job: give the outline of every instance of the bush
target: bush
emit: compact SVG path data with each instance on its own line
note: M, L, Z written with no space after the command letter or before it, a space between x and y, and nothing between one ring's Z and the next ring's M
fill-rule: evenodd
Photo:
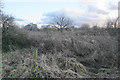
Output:
M86 30L90 29L90 25L88 24L82 24L81 28L79 29Z
M12 27L9 27L7 28L6 28L4 33L2 37L2 51L5 52L12 51L12 50L24 48L29 46L30 45L29 41L26 36L25 32L20 32L23 30Z

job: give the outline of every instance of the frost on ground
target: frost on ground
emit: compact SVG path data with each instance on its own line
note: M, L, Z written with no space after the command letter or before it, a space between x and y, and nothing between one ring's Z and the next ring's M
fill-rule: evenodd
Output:
M105 30L87 30L89 31L83 30L63 31L62 33L58 31L50 30L46 32L44 31L32 32L28 32L28 38L29 38L31 42L31 46L28 48L20 49L22 50L17 50L6 53L4 53L2 58L3 64L3 71L2 76L6 78L12 77L13 78L31 78L29 77L36 78L111 78L116 78L118 77L118 73L117 66L118 66L117 62L118 50L117 52L118 45L117 47L118 42L116 36L116 35L111 34Z

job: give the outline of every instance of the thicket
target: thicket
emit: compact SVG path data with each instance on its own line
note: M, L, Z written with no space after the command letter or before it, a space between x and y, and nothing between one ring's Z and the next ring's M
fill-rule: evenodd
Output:
M13 27L8 27L5 31L5 32L2 36L2 51L5 52L12 51L17 49L21 49L29 46L30 44L30 43L27 37L26 33L23 33L19 30L21 29L17 29Z
M27 37L27 33L22 29L19 28L19 25L18 27L14 21L14 18L10 16L5 14L2 14L0 15L2 19L1 22L2 22L1 26L2 25L1 29L2 27L2 52L6 52L13 51L17 49L19 49L27 47L30 45L29 41Z
M34 56L30 54L34 51L30 48L37 48L38 58L44 59L45 57L41 55L49 56L46 58L51 58L45 64L47 64L49 67L48 63L51 63L52 65L51 57L54 55L57 55L60 53L60 55L64 55L61 57L58 56L59 59L61 59L63 56L65 60L60 60L60 62L65 63L62 61L66 61L67 58L72 58L76 59L76 61L82 64L88 68L91 68L87 70L94 73L99 73L100 68L111 69L117 68L118 52L118 42L116 33L117 33L115 29L95 29L97 30L91 29L75 29L67 31L68 30L64 30L61 32L57 30L53 29L45 29L37 31L26 31L26 30L11 26L8 27L3 30L5 30L3 34L3 52L7 52L15 50L15 52L18 48L18 53L26 58L26 59ZM34 72L36 75L37 73L33 71L32 70L31 75L34 76ZM11 64L17 64L15 61L16 61L16 56L15 59L14 63L12 61ZM46 68L45 65L41 64L41 66ZM28 52L24 52L25 49ZM19 50L23 48L24 48L23 50ZM32 50L30 52L29 48L30 49ZM19 52L19 51L23 51L23 52ZM23 54L25 55L21 54L21 53L25 53ZM53 58L54 60L56 56ZM11 56L11 60L13 60L12 58ZM29 49L26 49L27 47ZM44 58L40 58L42 57L44 57ZM63 65L62 65L63 67L65 66ZM34 67L33 67L34 69L36 68ZM23 56L26 55L28 56ZM20 61L22 60L17 60ZM40 61L42 60L37 60ZM58 66L57 63L56 65ZM15 55L14 53L13 55ZM8 61L10 61L9 59ZM58 61L57 59L56 61ZM49 61L51 62L48 62Z

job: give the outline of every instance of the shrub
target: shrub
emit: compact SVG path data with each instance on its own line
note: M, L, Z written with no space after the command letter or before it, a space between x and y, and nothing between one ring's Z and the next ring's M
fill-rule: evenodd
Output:
M5 31L2 37L2 51L5 52L12 51L12 50L24 48L29 46L30 45L29 41L26 36L28 36L24 33L26 32L20 32L23 30L12 27L8 27Z
M86 30L90 29L90 25L88 24L82 24L81 28L79 29Z

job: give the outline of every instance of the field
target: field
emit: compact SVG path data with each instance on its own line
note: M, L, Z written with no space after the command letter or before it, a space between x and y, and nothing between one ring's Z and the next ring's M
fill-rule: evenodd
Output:
M22 34L25 33L25 37L22 39L23 35L22 37L18 35L12 35L12 37L8 36L4 37L3 35L3 40L5 40L10 37L11 40L14 40L9 42L11 47L5 47L9 45L7 44L3 44L4 49L5 49L2 56L3 67L3 71L2 76L5 78L56 78L117 78L118 76L119 70L118 65L118 30L116 29L103 29L105 28L97 29L77 29L75 28L67 30L62 30L62 32L55 29L46 28L38 31L33 31L19 30L20 34L22 31ZM20 47L18 48L19 45L23 47L22 48ZM16 40L20 40L16 42L15 43ZM10 32L13 33L15 32ZM18 43L19 43L21 44L17 44Z

